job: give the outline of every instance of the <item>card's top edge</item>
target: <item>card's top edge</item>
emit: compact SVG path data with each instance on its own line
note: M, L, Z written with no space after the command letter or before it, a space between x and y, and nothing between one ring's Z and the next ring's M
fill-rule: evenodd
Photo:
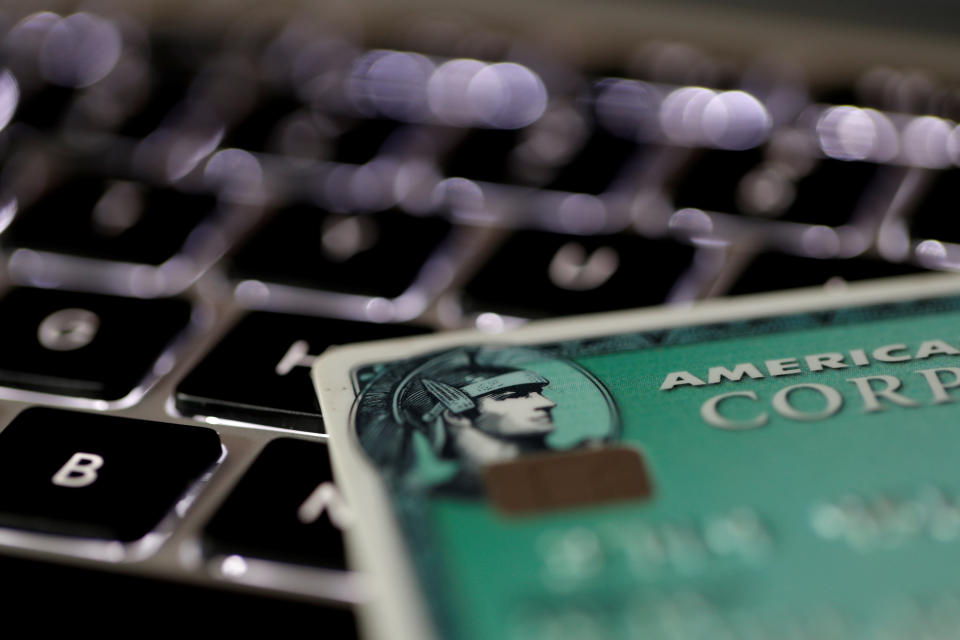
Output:
M835 288L814 287L782 292L756 294L731 298L716 298L691 303L593 314L535 321L501 333L483 332L475 329L459 330L435 334L332 347L319 357L314 365L314 379L321 390L328 385L343 387L352 370L360 365L387 361L465 344L523 344L610 335L619 333L685 326L755 317L774 316L807 311L832 309L960 294L960 273L915 275L849 284Z

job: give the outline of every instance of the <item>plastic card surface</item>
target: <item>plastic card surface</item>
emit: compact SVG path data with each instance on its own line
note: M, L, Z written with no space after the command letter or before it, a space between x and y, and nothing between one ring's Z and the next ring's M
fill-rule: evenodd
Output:
M367 624L383 638L864 638L955 637L960 629L960 302L956 278L934 277L850 288L838 295L766 296L683 309L598 316L537 324L504 335L455 334L334 350L314 370L338 477L359 517L352 540L352 558L371 571L380 588Z

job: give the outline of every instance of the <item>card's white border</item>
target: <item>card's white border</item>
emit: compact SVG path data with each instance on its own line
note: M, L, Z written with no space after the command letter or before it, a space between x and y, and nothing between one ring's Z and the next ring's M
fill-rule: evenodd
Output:
M335 476L356 515L356 522L348 533L348 549L353 563L373 574L373 604L361 614L361 623L370 637L394 640L427 640L437 637L431 625L426 607L389 504L385 490L374 467L364 455L351 427L355 395L351 372L360 365L394 360L468 343L531 344L717 322L952 295L960 295L960 274L926 274L850 284L833 289L815 288L726 299L713 299L685 305L581 316L531 323L505 333L491 334L474 331L460 331L332 348L319 358L311 371L329 437Z

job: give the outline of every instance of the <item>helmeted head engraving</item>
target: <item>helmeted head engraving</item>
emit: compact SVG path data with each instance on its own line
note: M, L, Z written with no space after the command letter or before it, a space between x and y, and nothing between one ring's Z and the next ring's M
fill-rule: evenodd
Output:
M479 492L479 473L485 465L512 460L525 454L552 450L550 440L557 428L553 410L560 408L553 394L551 373L544 373L543 364L561 362L531 349L512 347L464 347L407 361L382 371L361 393L355 416L358 436L370 456L394 477L402 478L427 457L436 466L455 467L456 471L441 486L456 487L459 493ZM567 377L590 376L568 361L562 368Z

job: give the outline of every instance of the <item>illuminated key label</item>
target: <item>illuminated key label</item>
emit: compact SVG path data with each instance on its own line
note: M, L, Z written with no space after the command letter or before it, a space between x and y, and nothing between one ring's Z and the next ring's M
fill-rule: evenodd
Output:
M77 452L59 469L52 479L53 484L65 487L79 488L91 485L98 479L97 470L103 466L104 460L102 456L96 454Z

